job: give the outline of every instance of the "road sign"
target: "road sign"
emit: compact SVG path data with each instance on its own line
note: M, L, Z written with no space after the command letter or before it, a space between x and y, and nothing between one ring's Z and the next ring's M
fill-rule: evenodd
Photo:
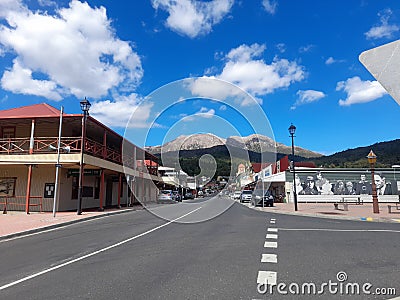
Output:
M360 61L374 77L385 89L400 106L400 40L398 40L363 52L359 56Z

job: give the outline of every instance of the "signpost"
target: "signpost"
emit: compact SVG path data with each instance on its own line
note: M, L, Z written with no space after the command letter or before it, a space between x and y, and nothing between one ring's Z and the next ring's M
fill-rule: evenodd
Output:
M363 52L359 56L360 61L373 76L384 88L400 106L400 84L399 86L400 78L400 40L398 40Z

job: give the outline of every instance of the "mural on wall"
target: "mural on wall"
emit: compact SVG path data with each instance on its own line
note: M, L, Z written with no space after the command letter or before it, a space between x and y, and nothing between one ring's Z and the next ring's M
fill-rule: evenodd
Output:
M12 177L0 177L0 197L13 197L15 194L15 188L16 178Z
M371 182L367 180L366 174L354 174L353 178L349 179L333 178L327 179L320 171L315 174L311 175L310 174L300 175L296 173L294 184L296 184L296 191L298 195L372 195L372 187ZM398 195L397 183L386 179L385 174L378 172L374 174L374 178L378 195ZM330 177L335 176L330 173ZM338 173L336 176L341 177Z

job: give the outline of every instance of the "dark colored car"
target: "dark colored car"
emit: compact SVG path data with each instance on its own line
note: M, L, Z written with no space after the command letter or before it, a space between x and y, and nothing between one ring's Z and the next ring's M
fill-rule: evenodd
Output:
M185 194L184 197L186 199L194 199L195 198L193 193L189 192Z
M257 206L262 206L263 204L262 200L264 200L264 206L266 207L270 206L273 207L274 199L274 198L270 192L271 191L267 190L264 192L264 196L262 196L263 191L261 190L263 189L256 189L253 191L252 204L252 205Z
M180 191L175 191L171 192L173 193L174 200L178 202L181 202L182 201L182 197L180 193L178 192Z

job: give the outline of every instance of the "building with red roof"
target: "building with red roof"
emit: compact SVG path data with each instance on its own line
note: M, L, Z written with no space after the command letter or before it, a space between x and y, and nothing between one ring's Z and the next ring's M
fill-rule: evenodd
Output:
M82 156L84 165L82 192L82 209L120 206L139 199L143 204L157 197L157 184L160 179L157 174L158 161L156 157L126 140L116 132L89 115L86 120L85 134L83 134L83 114L62 114L60 147L58 148L58 140L61 111L45 103L33 105L0 111L0 202L6 210L45 211L51 211L53 207L56 164L58 160L57 148L60 149L59 164L60 169L58 198L56 202L56 211L74 210L77 208L78 188L78 179L80 172L80 163ZM83 142L85 151L81 152ZM128 183L132 189L127 188Z

